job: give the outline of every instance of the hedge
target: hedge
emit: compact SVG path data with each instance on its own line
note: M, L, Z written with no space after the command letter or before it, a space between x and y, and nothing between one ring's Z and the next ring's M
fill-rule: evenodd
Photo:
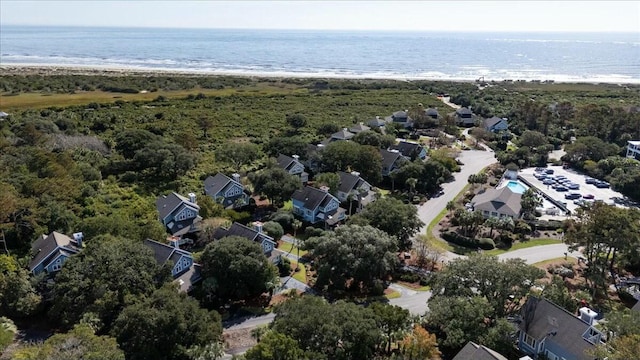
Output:
M551 220L551 221L542 220L538 220L538 221L529 222L529 226L535 227L536 230L542 230L540 231L550 230L555 231L559 228L565 228L563 223L564 222Z
M445 240L454 244L465 247L475 249L491 250L495 248L495 245L492 239L487 238L479 239L470 238L459 234L455 232L449 231L441 234L441 237Z

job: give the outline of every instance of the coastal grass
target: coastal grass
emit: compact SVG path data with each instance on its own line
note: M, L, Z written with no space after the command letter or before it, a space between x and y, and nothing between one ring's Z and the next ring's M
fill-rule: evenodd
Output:
M557 239L547 238L539 238L537 239L532 239L522 242L518 242L513 244L510 248L506 249L495 249L483 252L484 254L491 255L498 255L517 250L527 248L546 245L559 244L563 242Z

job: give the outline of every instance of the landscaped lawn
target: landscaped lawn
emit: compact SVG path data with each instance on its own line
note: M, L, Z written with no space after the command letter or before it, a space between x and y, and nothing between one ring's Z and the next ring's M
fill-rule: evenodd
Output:
M401 295L399 292L391 289L387 289L386 288L384 297L390 300L395 298L399 298Z
M559 258L555 258L546 260L532 264L534 266L541 268L546 268L547 265L562 262L566 262L574 264L578 261L576 258L572 257L567 257L565 261L565 257L557 257Z
M562 241L557 239L545 238L540 238L538 239L531 239L527 241L514 243L509 249L495 249L483 252L486 254L491 255L499 255L508 252L516 250L521 249L538 246L563 243Z
M304 264L302 263L298 263L292 260L290 261L292 270L296 268L296 265L298 265L300 269L298 272L294 272L293 276L292 277L297 280L306 284L307 282L306 274L306 270Z
M281 242L281 243L278 248L279 250L298 256L298 249L293 243L285 242ZM299 256L301 257L307 254L309 252L306 250L301 250L300 248L299 252Z

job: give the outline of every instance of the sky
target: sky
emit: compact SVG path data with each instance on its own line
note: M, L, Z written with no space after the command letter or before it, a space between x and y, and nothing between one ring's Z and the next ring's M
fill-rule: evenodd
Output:
M455 31L564 31L587 32L635 32L640 34L640 1L389 1L150 1L100 1L96 0L54 1L0 0L0 25L48 25L193 28L302 29L337 30Z

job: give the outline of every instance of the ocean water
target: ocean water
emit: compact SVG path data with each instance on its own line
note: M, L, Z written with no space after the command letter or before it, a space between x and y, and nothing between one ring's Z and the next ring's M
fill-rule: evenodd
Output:
M329 31L185 29L129 28L52 27L0 26L0 65L47 65L170 70L221 74L373 78L475 80L482 77L486 80L548 80L572 82L640 83L640 33L482 33Z

